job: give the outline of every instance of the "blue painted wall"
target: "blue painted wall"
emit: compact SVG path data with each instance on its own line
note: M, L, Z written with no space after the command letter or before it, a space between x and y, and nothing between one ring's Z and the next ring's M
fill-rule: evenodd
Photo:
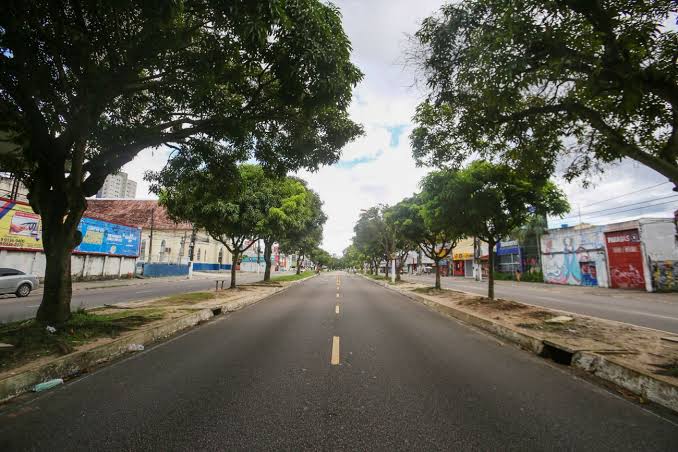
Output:
M188 275L188 265L167 264L163 263L144 263L143 266L143 276L148 277L155 277L178 276Z
M231 264L225 264L211 263L193 262L193 271L210 271L227 270L231 270Z

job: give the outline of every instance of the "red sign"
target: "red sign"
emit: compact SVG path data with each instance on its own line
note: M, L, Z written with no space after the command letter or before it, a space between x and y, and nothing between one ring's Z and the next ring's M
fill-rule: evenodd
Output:
M645 283L643 271L643 259L638 229L636 229L605 233L607 250L608 250L611 287L616 288L639 289L645 289Z

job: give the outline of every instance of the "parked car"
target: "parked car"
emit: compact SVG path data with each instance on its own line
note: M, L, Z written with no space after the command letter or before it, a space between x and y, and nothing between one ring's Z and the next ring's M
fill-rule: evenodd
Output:
M31 291L37 289L39 286L39 282L38 277L34 275L30 275L18 270L10 268L0 268L0 294L6 294L13 293L18 297L25 297L29 295Z

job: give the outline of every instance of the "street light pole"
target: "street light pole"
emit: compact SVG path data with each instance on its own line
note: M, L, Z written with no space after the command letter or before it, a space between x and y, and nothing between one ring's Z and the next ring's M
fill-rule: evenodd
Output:
M391 278L393 284L394 282L394 285L396 280L395 271L395 258L392 258L391 261Z

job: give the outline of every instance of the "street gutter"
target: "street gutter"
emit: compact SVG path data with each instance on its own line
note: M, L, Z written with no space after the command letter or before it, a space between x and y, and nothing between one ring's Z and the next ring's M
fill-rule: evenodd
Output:
M316 276L315 274L305 278L290 282L286 285L278 288L273 286L274 291L268 294L220 304L152 325L141 329L102 345L57 357L33 366L29 366L14 374L10 373L0 380L0 402L5 402L24 393L29 392L36 384L58 378L67 379L73 378L95 366L103 364L128 353L131 344L139 344L147 346L184 330L205 322L225 312L233 312L262 301L266 300L287 290L292 287Z
M484 330L492 334L517 345L541 357L546 357L582 370L608 382L612 383L637 395L678 413L678 385L657 377L651 374L614 361L614 358L607 357L602 354L586 350L574 350L566 344L551 340L545 340L525 332L447 305L443 305L429 298L417 294L409 290L402 290L393 285L358 274L363 278L373 283L394 291L410 299L423 304L443 314Z

